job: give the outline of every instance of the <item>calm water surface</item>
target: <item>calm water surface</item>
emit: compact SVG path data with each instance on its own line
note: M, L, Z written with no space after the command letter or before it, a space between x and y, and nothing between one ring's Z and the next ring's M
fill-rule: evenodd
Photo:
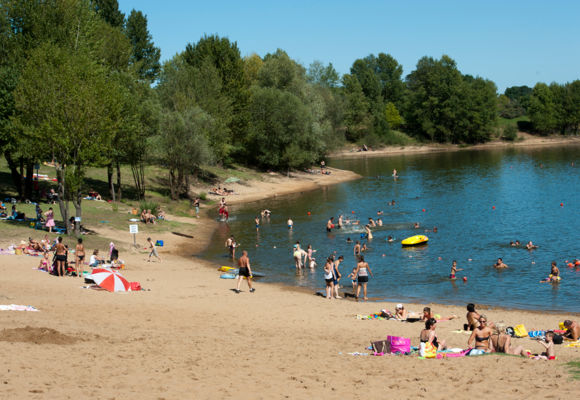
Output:
M384 226L373 230L374 239L368 243L370 250L364 255L376 276L369 283L369 296L376 299L463 304L469 302L505 307L580 312L580 269L566 267L564 261L580 257L580 146L562 148L486 150L330 161L331 166L352 170L362 175L362 179L314 191L257 202L233 208L233 220L221 224L204 256L218 265L230 265L223 246L227 236L234 233L242 249L247 249L254 269L268 275L261 280L320 289L324 287L322 267L328 254L345 255L345 261L342 265L343 284L350 284L346 277L355 265L353 245L346 242L347 237L365 242L360 235L361 228L352 228L326 233L325 224L329 217L343 215L366 222L369 217L377 218L377 211L382 209ZM290 248L298 240L304 248L312 243L319 266L315 270L296 275ZM420 233L429 236L429 244L418 248L401 248L400 240ZM549 274L551 261L557 261L563 281L558 285L538 282ZM254 226L254 218L262 208L269 208L273 214L269 221L264 220L258 233ZM517 240L524 243L531 240L540 247L533 251L510 247L509 242ZM457 283L447 279L453 259L458 260L459 273ZM510 269L498 271L491 266L501 256ZM287 229L286 221L291 216L295 223L293 232ZM395 167L400 176L396 181L390 176ZM386 238L390 235L396 239L396 243L387 243ZM421 229L413 229L414 222L420 222ZM424 232L436 226L439 232ZM396 206L387 205L394 199ZM460 281L465 275L468 282Z

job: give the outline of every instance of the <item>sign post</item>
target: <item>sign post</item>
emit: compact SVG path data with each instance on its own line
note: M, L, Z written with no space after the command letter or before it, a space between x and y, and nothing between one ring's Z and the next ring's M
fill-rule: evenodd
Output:
M137 248L136 239L136 235L138 232L138 225L136 224L132 224L128 227L130 228L130 233L133 234L133 244L135 248Z

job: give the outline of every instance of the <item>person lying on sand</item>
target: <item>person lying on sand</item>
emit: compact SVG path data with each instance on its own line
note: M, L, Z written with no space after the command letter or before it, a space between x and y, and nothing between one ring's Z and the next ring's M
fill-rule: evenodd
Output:
M576 321L566 320L564 322L564 327L566 328L566 332L563 335L564 338L567 338L576 341L579 339L580 335L580 327Z
M395 313L394 315L395 319L405 321L403 320L407 320L407 311L404 307L403 304L397 304Z
M455 315L453 315L445 317L441 317L440 315L433 313L430 307L424 307L422 316L421 316L420 320L422 321L426 321L431 318L433 318L437 320L438 321L445 321L455 319L458 317Z
M492 334L490 339L492 346L494 352L514 355L527 356L528 354L521 345L514 348L511 347L511 336L506 334L499 329L495 327L492 330Z
M473 347L477 350L481 350L484 352L489 352L493 350L493 345L491 341L492 332L491 328L487 326L487 319L485 315L481 315L479 322L480 325L474 329L468 341L468 346Z

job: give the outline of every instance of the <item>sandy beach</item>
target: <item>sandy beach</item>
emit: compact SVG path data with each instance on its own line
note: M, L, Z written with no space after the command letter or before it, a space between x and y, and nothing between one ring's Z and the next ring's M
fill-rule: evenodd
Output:
M81 279L72 277L57 278L35 269L40 258L27 256L0 255L0 304L33 305L40 312L0 311L0 350L3 357L0 398L64 399L73 398L134 399L173 399L180 398L213 399L412 398L444 399L451 396L461 399L484 395L511 399L532 398L575 398L580 392L580 380L573 380L565 363L580 359L580 348L556 347L557 361L538 361L513 356L491 355L426 361L415 356L388 356L350 355L355 352L366 353L371 340L380 340L391 334L411 338L411 344L417 347L422 324L380 320L358 320L355 315L394 309L394 303L323 299L310 291L300 291L285 286L255 282L256 293L249 293L244 283L240 294L234 293L235 281L219 279L218 266L193 257L205 246L217 222L209 217L203 217L193 238L184 238L168 233L163 237L167 244L160 252L163 262L147 262L146 250L129 250L130 237L126 233L100 232L116 239L127 267L121 273L131 281L139 281L146 290L132 293L113 293L83 289ZM259 184L228 198L231 204L296 191L310 190L322 184L333 184L356 176L334 170L330 176L312 175L313 183L300 179ZM515 310L483 309L490 320L512 326L523 323L529 329L554 329L565 319L579 320L578 316ZM456 314L460 319L438 323L437 334L452 347L466 348L468 335L457 331L465 321L465 306L447 306L432 304L433 311L443 316ZM535 353L542 352L542 346L529 338L512 340ZM406 304L406 309L419 312L426 304ZM1 248L12 239L0 237ZM369 296L374 288L370 282Z

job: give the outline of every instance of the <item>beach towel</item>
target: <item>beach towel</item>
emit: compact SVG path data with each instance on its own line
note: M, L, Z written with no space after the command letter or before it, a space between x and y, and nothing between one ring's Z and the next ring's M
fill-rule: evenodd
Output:
M39 310L32 306L18 305L13 304L9 305L0 305L0 311L27 311L38 312Z

